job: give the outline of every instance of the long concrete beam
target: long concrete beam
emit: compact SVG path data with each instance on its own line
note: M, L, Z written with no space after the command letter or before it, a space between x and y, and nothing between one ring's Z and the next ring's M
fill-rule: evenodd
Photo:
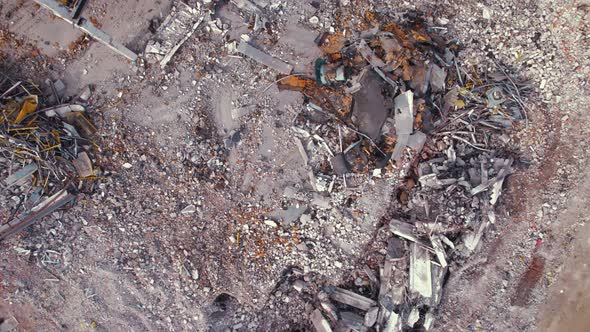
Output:
M69 23L74 25L94 39L105 45L121 55L132 61L137 59L137 54L130 50L122 44L113 39L111 36L96 27L86 19L82 18L74 20L73 19L68 8L53 0L35 0L36 3L52 11L54 15Z

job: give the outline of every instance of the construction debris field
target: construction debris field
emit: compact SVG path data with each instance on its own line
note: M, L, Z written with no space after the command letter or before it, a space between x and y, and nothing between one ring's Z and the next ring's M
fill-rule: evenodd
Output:
M590 197L588 151L589 4L577 1L423 1L411 2L331 0L319 1L230 0L144 1L137 3L116 0L38 1L8 0L0 5L0 331L153 331L541 331L584 330L590 300L585 291L590 270L585 260L590 232L586 224Z

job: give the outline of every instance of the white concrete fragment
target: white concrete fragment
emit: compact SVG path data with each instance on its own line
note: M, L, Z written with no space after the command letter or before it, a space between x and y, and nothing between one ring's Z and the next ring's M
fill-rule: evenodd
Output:
M418 308L414 307L411 311L408 317L407 322L408 327L413 328L416 322L418 322L420 318L419 312Z
M315 309L311 315L311 320L316 332L332 332L332 330L329 324L329 323L324 317L319 309Z
M259 63L275 70L283 74L288 75L293 71L293 66L269 55L252 46L246 42L241 41L238 46L237 51Z
M411 295L420 295L425 298L430 298L432 295L432 286L431 265L429 252L416 243L412 243L411 246L409 286Z

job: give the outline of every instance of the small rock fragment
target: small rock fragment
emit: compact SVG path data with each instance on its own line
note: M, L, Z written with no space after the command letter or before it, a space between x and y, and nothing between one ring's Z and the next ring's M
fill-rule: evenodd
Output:
M268 219L266 219L265 221L264 219L264 224L265 224L271 227L275 228L277 227L277 223L272 220Z

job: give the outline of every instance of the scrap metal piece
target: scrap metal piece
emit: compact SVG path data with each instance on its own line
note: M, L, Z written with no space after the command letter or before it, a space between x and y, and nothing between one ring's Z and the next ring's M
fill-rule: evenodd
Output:
M89 85L87 85L79 94L77 97L77 99L84 103L88 102L92 95L92 92L93 88Z
M437 174L435 173L430 173L432 174L427 174L422 176L418 179L421 185L421 186L436 189L441 189L446 186L454 184L458 182L458 180L453 178L449 179L439 179Z
M471 190L470 194L473 196L478 194L486 190L491 186L498 182L503 181L505 177L511 173L511 166L513 162L512 158L504 160L502 167L496 176L488 181L484 181L479 185Z
M410 268L409 272L410 276L409 284L410 294L414 296L421 296L425 298L429 298L432 297L432 281L430 255L429 252L416 243L411 244Z
M376 286L380 283L379 282L376 275L375 274L367 265L363 265L363 270L367 276L370 282L372 287L375 286Z
M361 39L358 46L358 50L365 59L368 62L374 67L384 67L385 63L378 57L377 57L368 45L364 39Z
M353 94L360 90L362 86L360 82L363 78L370 68L370 66L367 66L363 68L359 74L352 76L349 80L350 87L345 86L344 91L347 94Z
M492 108L497 106L503 103L506 99L504 96L504 93L502 87L498 86L496 86L486 91L486 94L488 107Z
M505 178L503 178L493 183L492 188L490 195L490 203L491 205L495 205L501 194L501 192L503 184Z
M31 179L31 177L38 169L38 165L34 162L25 166L5 179L4 182L7 188L14 186L19 186L24 184Z
M432 90L432 92L437 93L443 91L444 91L445 87L446 73L445 69L444 69L433 63L431 65L430 86Z
M332 330L329 323L322 314L320 310L319 309L315 309L312 313L310 318L314 327L316 331L317 332L332 332Z
M6 96L11 92L18 87L22 85L22 83L23 82L19 81L14 84L7 90L1 95L0 94L0 99L5 97Z
M427 93L431 75L431 67L424 64L417 65L411 66L412 70L411 78L409 84L410 87L415 91L418 96L422 97Z
M69 124L74 127L81 137L88 138L90 137L98 130L91 120L87 117L84 112L69 112L63 116L65 122Z
M76 20L72 19L68 8L62 5L58 2L54 0L34 0L40 5L52 11L54 15L60 18L70 24L72 24L77 27L85 33L89 35L94 39L100 42L131 61L135 61L137 59L137 55L122 44L114 40L112 37L96 27L90 22L84 18L80 18Z
M31 209L31 212L23 215L3 225L0 225L0 241L4 240L13 235L18 233L32 224L50 214L54 211L62 207L76 198L77 197L69 193L66 189L62 189L50 197L49 197Z
M241 41L237 48L237 51L252 59L261 64L278 71L283 74L288 75L293 71L293 66L289 64L267 54L252 46L248 43L244 41Z
M333 293L330 294L330 297L334 300L341 303L346 304L359 309L366 311L377 305L377 302L373 300L363 296L347 290L340 288L336 287Z
M379 292L379 304L385 307L391 308L400 305L404 302L406 293L405 279L407 279L405 275L405 267L403 272L395 267L394 260L386 259L383 267L380 271L380 278L381 282Z
M75 5L74 3L74 8L72 12L72 19L75 20L79 18L87 2L87 0L76 0Z
M380 77L394 88L394 94L397 93L398 89L399 89L398 84L386 75L381 69L377 67L373 67L373 69Z

